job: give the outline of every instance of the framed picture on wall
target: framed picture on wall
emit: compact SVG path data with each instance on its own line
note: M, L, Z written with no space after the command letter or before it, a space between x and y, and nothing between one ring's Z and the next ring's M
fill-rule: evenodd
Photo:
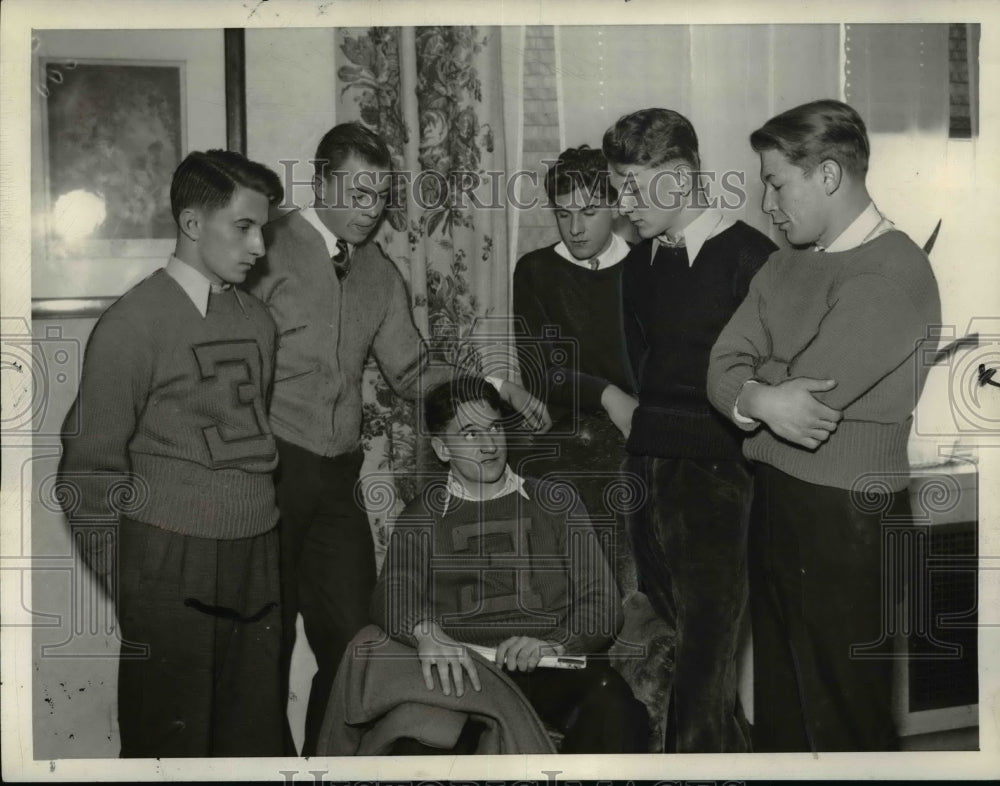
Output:
M227 147L226 67L223 29L209 30L141 30L124 37L111 30L35 30L32 70L32 290L33 312L58 302L77 311L80 304L105 305L166 262L174 248L176 228L171 214L169 191L173 171L189 151Z
M185 72L184 62L44 59L41 64L44 131L42 139L45 180L46 249L50 257L67 258L82 252L104 256L162 255L164 243L172 243L175 231L170 209L169 191L171 176L186 150L185 104L183 99Z

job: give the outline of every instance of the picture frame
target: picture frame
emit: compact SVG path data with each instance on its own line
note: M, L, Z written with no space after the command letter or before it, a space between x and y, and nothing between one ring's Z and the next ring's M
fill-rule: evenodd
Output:
M36 87L43 100L43 124L44 210L46 253L49 258L65 259L81 253L100 258L138 258L163 255L175 235L169 200L170 177L187 148L185 106L186 73L184 61L43 58L40 63L41 83Z
M137 30L124 47L115 30L35 30L32 41L32 315L97 316L110 301L164 264L174 249L174 226L169 210L169 182L174 168L190 150L217 148L245 150L245 131L238 121L245 103L242 69L242 30ZM103 212L104 222L91 228ZM58 202L69 193L73 202Z

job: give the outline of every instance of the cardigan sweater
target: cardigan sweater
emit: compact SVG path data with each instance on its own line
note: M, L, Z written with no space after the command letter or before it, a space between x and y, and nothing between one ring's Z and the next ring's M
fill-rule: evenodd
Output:
M622 263L593 271L575 264L555 253L555 245L529 252L518 261L513 278L513 305L515 316L523 318L527 332L516 334L517 348L523 386L554 409L553 419L558 420L561 414L583 412L604 414L600 397L608 384L613 384L630 393L635 389L626 357L622 325L621 284Z
M621 604L610 567L578 495L571 485L527 479L523 487L528 499L516 491L488 501L470 501L447 496L446 508L434 493L425 493L408 505L393 527L383 568L372 599L371 618L397 640L414 645L413 626L424 620L433 620L450 636L460 642L493 647L512 636L522 635L562 644L571 655L603 652L622 625Z
M370 351L374 356L388 384L399 395L414 399L421 388L449 379L452 369L427 364L421 338L414 324L406 286L398 270L373 241L354 248L349 274L339 281L321 235L296 210L269 223L264 230L267 255L256 264L247 285L268 307L279 329L274 391L270 414L274 435L324 457L340 455L358 450L362 417L362 374Z
M95 326L87 346L79 392L65 422L60 480L76 492L62 499L71 521L114 521L122 511L140 521L186 535L219 539L255 536L272 528L277 520L272 474L277 464L276 446L266 418L266 393L271 385L275 326L261 302L232 288L210 295L204 319L179 284L161 269L130 290L107 309ZM68 430L79 419L79 431Z
M623 290L625 335L630 360L638 385L639 406L634 415L627 450L633 455L671 458L680 457L740 460L741 432L711 407L704 387L711 346L746 295L750 281L776 246L765 235L739 221L705 241L692 265L688 264L687 249L659 246L652 260L652 239L638 244L624 261Z
M720 336L713 350L708 376L709 393L717 409L731 418L741 387L752 378L774 385L795 377L837 380L834 389L814 394L818 400L843 412L843 419L827 441L814 450L792 445L762 427L744 443L746 457L767 463L796 478L815 484L851 489L866 475L874 473L895 492L907 486L909 471L906 450L912 415L930 366L921 361L921 345L928 340L930 327L940 324L940 303L937 284L926 255L904 234L894 229L850 250L834 253L789 249L775 253L752 282L749 295ZM754 430L759 424L740 424L746 430Z

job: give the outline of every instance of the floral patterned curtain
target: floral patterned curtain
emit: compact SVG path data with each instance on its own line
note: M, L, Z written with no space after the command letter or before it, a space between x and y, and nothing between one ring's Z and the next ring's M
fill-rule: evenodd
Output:
M359 120L384 138L393 152L394 169L403 174L397 208L389 211L376 239L409 284L415 321L436 356L483 370L482 342L473 337L506 325L508 288L506 218L503 208L490 205L492 181L487 172L505 172L501 91L499 29L469 27L345 28L337 29L337 121ZM364 497L381 555L385 540L385 524L417 491L432 458L418 433L415 406L394 396L371 360L364 380L364 444L366 459L362 474ZM487 370L502 375L493 352Z

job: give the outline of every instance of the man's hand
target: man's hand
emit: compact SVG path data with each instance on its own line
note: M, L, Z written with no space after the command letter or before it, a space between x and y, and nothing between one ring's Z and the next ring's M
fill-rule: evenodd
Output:
M413 629L413 634L417 641L417 649L425 684L428 690L434 690L432 667L436 667L444 696L450 696L453 680L457 697L463 697L465 690L463 671L467 673L473 688L477 691L482 690L474 660L466 647L445 634L436 623L421 622Z
M563 645L524 636L519 636L506 639L498 645L495 657L496 666L512 671L530 672L535 669L543 655L562 655L566 652Z
M774 386L762 383L744 385L737 401L737 410L740 414L763 422L778 436L790 442L811 449L819 447L837 427L843 413L823 404L814 397L813 393L831 390L836 386L836 380L822 380L802 377L791 379Z
M601 403L611 420L627 440L630 434L633 414L638 405L638 399L626 393L615 385L609 383L601 394Z
M519 385L508 380L504 380L499 390L500 397L523 416L527 425L535 432L541 434L545 433L552 427L552 421L545 404Z

